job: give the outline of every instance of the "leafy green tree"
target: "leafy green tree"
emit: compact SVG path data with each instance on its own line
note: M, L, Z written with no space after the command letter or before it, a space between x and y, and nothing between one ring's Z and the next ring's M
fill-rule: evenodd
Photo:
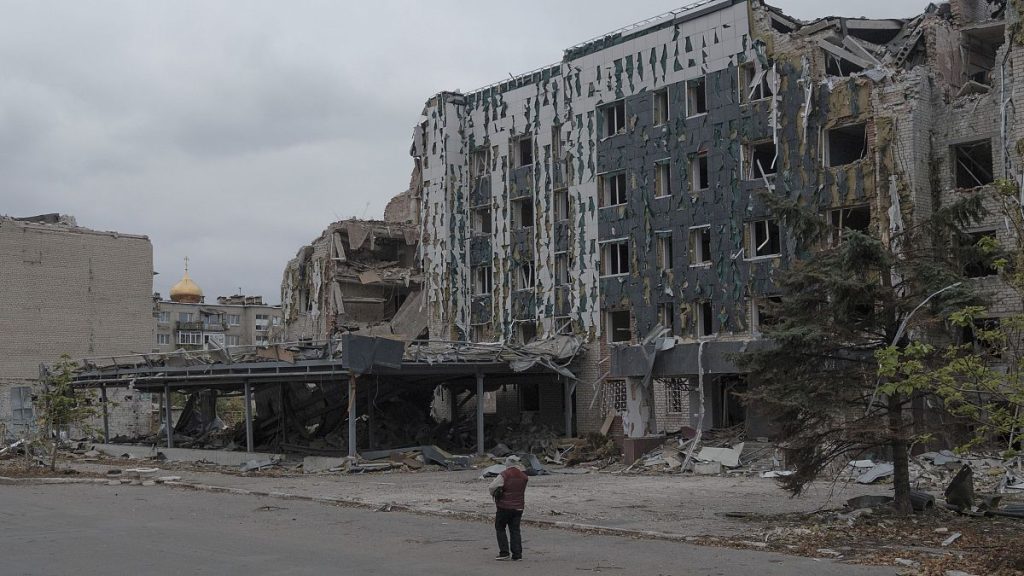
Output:
M752 386L745 399L748 404L755 404L777 424L779 440L787 446L787 463L794 473L780 480L783 487L797 495L836 459L849 459L869 452L888 451L893 460L896 509L910 513L908 452L913 433L904 413L914 396L926 392L928 382L896 372L881 375L878 352L893 346L901 351L913 344L920 329L937 328L948 312L976 303L976 296L963 281L962 267L949 239L965 231L982 213L980 198L972 197L940 209L928 220L880 231L876 217L872 233L832 229L821 215L792 203L772 199L773 208L793 235L795 255L775 280L781 294L770 313L777 321L763 330L772 345L738 355L738 363L750 373ZM932 350L927 362L938 355Z
M50 442L50 469L55 470L62 432L68 431L73 427L87 431L89 421L98 414L90 392L76 391L72 385L76 365L66 353L53 366L48 369L43 379L44 388L41 396L42 408L40 416L44 441Z

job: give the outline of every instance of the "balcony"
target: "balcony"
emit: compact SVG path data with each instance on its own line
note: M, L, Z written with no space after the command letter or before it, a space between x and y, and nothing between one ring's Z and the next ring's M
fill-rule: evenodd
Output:
M226 324L222 323L208 323L200 321L183 322L179 321L175 323L175 329L178 331L194 331L217 332L228 330Z

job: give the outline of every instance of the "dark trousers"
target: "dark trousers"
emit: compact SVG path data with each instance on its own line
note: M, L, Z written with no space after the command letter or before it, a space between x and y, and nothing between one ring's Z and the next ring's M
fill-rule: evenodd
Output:
M499 555L508 555L510 551L510 546L509 537L511 540L511 554L513 558L517 559L522 557L522 543L521 538L520 523L523 512L522 510L511 510L498 508L495 517L495 526L499 551ZM506 526L508 529L508 537L506 534Z

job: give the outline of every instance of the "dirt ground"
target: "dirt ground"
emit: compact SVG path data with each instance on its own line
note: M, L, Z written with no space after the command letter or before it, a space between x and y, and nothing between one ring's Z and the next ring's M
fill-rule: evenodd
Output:
M819 482L809 487L804 495L793 499L772 480L741 475L699 476L675 474L653 475L594 472L584 473L555 473L529 479L526 517L609 528L672 534L705 545L769 550L797 555L839 559L845 562L895 566L905 574L945 575L946 570L957 569L976 575L1024 574L1024 520L1005 518L970 518L940 508L905 519L879 509L851 514L842 507L847 498L862 495L891 495L891 486ZM450 471L426 469L414 472L400 472L300 474L280 467L244 474L211 466L148 461L73 462L69 466L85 476L104 476L109 469L143 466L156 467L189 483L312 497L340 498L373 506L400 505L416 510L476 515L488 514L493 506L480 470ZM12 461L0 462L0 475L7 475ZM942 542L957 532L962 535L945 547Z

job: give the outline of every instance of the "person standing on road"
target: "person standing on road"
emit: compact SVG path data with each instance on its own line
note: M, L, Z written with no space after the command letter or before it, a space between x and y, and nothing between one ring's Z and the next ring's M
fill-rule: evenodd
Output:
M520 523L525 504L525 494L528 478L518 457L513 455L505 459L506 469L493 479L488 489L496 504L495 524L499 553L495 560L511 560L516 561L522 559L522 545ZM506 536L506 526L509 532Z

